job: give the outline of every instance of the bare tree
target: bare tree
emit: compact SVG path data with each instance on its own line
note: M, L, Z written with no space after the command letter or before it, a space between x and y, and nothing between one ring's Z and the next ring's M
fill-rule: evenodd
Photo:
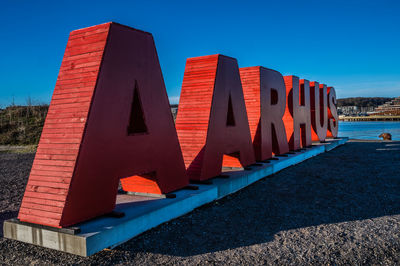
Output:
M29 117L32 112L32 100L31 96L28 96L26 99L26 118L30 118Z

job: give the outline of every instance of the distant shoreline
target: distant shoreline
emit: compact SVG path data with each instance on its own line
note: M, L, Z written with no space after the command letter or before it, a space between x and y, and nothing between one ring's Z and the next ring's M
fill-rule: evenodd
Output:
M339 117L339 121L351 122L358 121L382 121L380 122L387 121L391 121L395 122L396 121L400 121L400 116L348 116L346 117Z

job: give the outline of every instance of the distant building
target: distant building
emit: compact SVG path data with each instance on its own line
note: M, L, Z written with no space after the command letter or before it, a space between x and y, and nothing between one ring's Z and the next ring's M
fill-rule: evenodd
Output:
M339 115L343 115L348 116L356 115L359 111L358 112L359 107L357 106L342 106L337 108L338 112Z
M338 115L345 116L363 116L368 115L374 113L375 109L373 106L362 107L356 106L340 106L336 109L338 110Z
M375 110L375 114L382 115L400 115L400 97L398 97L394 99L385 103L382 105L378 106Z

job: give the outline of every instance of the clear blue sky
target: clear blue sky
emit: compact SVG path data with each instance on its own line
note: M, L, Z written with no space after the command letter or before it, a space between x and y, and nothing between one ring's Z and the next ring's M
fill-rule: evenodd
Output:
M73 30L106 22L113 21L150 32L154 36L169 97L173 102L177 102L183 77L186 58L218 53L237 58L240 67L260 65L280 71L284 75L294 74L300 77L325 83L336 88L338 98L357 96L400 96L400 1L196 1L134 1L28 1L2 0L0 10L0 105L6 106L15 98L16 104L24 104L29 96L36 102L49 102L53 91L69 33Z

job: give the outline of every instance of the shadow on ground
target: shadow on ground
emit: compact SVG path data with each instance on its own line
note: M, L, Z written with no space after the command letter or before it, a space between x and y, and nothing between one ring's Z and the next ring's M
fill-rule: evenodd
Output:
M400 142L350 142L345 145L284 170L266 179L261 180L237 193L226 198L202 207L189 214L162 225L141 235L110 251L103 251L88 258L84 258L60 252L0 238L0 261L13 264L23 264L32 262L56 264L72 263L93 264L125 263L132 264L201 264L210 263L256 264L273 263L277 264L328 263L333 264L347 262L351 264L365 263L397 261L400 253L400 217L395 215L400 214ZM0 221L16 214L8 210L18 210L19 202L15 203L22 195L33 157L25 158L25 170L14 176L24 177L16 181L17 185L13 201L7 201L8 197L0 197ZM14 179L10 179L8 186L14 186ZM9 207L10 202L14 202L15 207Z
M200 208L194 212L155 229L136 238L117 248L117 250L144 252L177 256L190 256L264 243L271 241L278 232L324 224L330 224L400 214L400 142L350 142L344 146L282 171L247 188L227 198Z
M2 229L3 227L3 225L4 221L9 219L17 217L18 213L17 211L3 211L5 212L0 212L0 225ZM3 230L1 230L0 233L0 237L3 237Z

